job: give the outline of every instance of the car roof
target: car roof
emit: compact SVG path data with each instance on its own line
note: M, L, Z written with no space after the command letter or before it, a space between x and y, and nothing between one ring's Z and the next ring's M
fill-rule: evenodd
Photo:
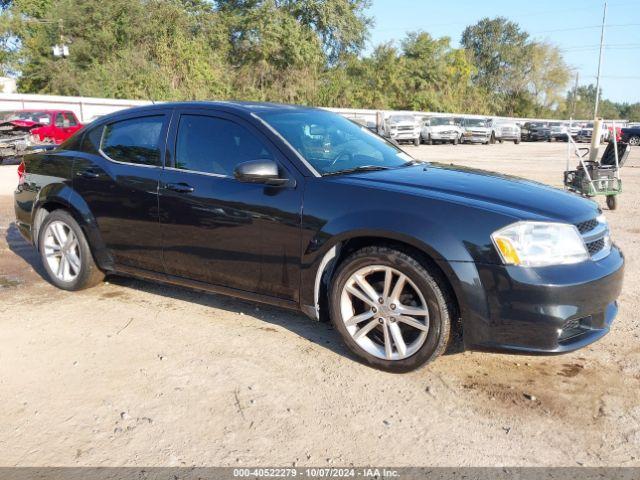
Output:
M247 115L259 113L280 111L284 112L289 111L293 112L314 111L326 111L315 107L265 102L237 101L189 101L187 102L162 102L119 110L99 117L94 120L96 122L110 121L123 115L131 116L130 115L150 113L158 110L162 110L178 108L213 108L218 110L227 112Z

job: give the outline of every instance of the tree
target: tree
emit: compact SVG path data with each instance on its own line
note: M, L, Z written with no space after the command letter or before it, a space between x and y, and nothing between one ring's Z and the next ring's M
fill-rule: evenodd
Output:
M461 44L470 54L473 62L477 68L477 72L474 78L476 84L487 91L494 93L501 113L510 114L515 113L514 106L518 101L520 96L527 94L527 77L531 68L529 35L521 29L517 23L510 21L503 17L498 17L493 19L485 18L481 20L476 24L465 29L462 35Z
M534 43L530 45L529 71L528 78L529 86L536 108L536 116L551 116L563 107L565 89L570 79L570 71L564 60L558 47L547 43Z

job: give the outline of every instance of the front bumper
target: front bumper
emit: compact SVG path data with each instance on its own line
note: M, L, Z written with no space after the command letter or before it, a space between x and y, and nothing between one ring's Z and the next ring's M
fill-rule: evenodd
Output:
M507 133L503 134L498 135L500 136L495 137L500 140L505 140L509 141L516 140L520 140L521 138L520 134L510 134Z
M466 142L475 143L484 143L488 142L490 138L489 134L484 135L482 134L467 134L466 132L463 136L463 140Z
M445 133L439 133L435 132L437 133L431 133L430 136L432 140L442 140L453 141L459 138L460 136L457 132Z
M624 256L615 246L606 258L598 261L589 261L574 265L539 268L526 268L498 265L476 265L486 300L486 315L471 315L467 323L463 317L465 344L468 349L528 354L556 354L568 352L581 348L603 337L609 330L618 310L617 299L621 291L624 272Z
M420 134L415 132L409 131L404 131L396 132L392 131L391 133L390 131L390 138L400 141L405 140L410 141L408 140L413 140L417 138L419 138Z

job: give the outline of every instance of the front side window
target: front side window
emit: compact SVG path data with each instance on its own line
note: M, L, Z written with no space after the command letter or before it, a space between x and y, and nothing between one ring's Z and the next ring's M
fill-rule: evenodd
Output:
M220 118L203 115L184 114L180 118L176 143L175 167L179 169L228 176L233 176L234 170L239 163L255 160L274 160L270 152L265 146L263 142L246 128L232 121Z
M58 113L57 115L56 113L54 124L55 126L61 128L65 126L65 120L63 115L61 114L63 113Z
M161 161L160 148L160 142L165 116L159 115L123 120L107 125L102 133L101 148L102 152L111 159L116 161L144 165L160 165Z
M324 175L367 167L392 168L406 165L412 159L401 150L364 127L355 124L342 116L322 110L303 110L299 111L268 111L257 114L274 129L313 166L315 170Z

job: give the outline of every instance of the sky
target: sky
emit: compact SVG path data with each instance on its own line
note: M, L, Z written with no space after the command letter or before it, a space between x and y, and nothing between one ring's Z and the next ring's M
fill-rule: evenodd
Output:
M393 40L398 44L407 32L423 30L435 37L449 36L452 40L452 45L457 47L464 29L482 18L502 16L516 22L536 40L553 43L560 48L568 65L574 69L574 78L578 71L580 84L596 83L604 0L537 0L530 2L514 0L373 0L368 13L375 21L367 49L371 51L375 45ZM640 0L608 0L601 82L603 98L618 102L640 103L640 6Z

